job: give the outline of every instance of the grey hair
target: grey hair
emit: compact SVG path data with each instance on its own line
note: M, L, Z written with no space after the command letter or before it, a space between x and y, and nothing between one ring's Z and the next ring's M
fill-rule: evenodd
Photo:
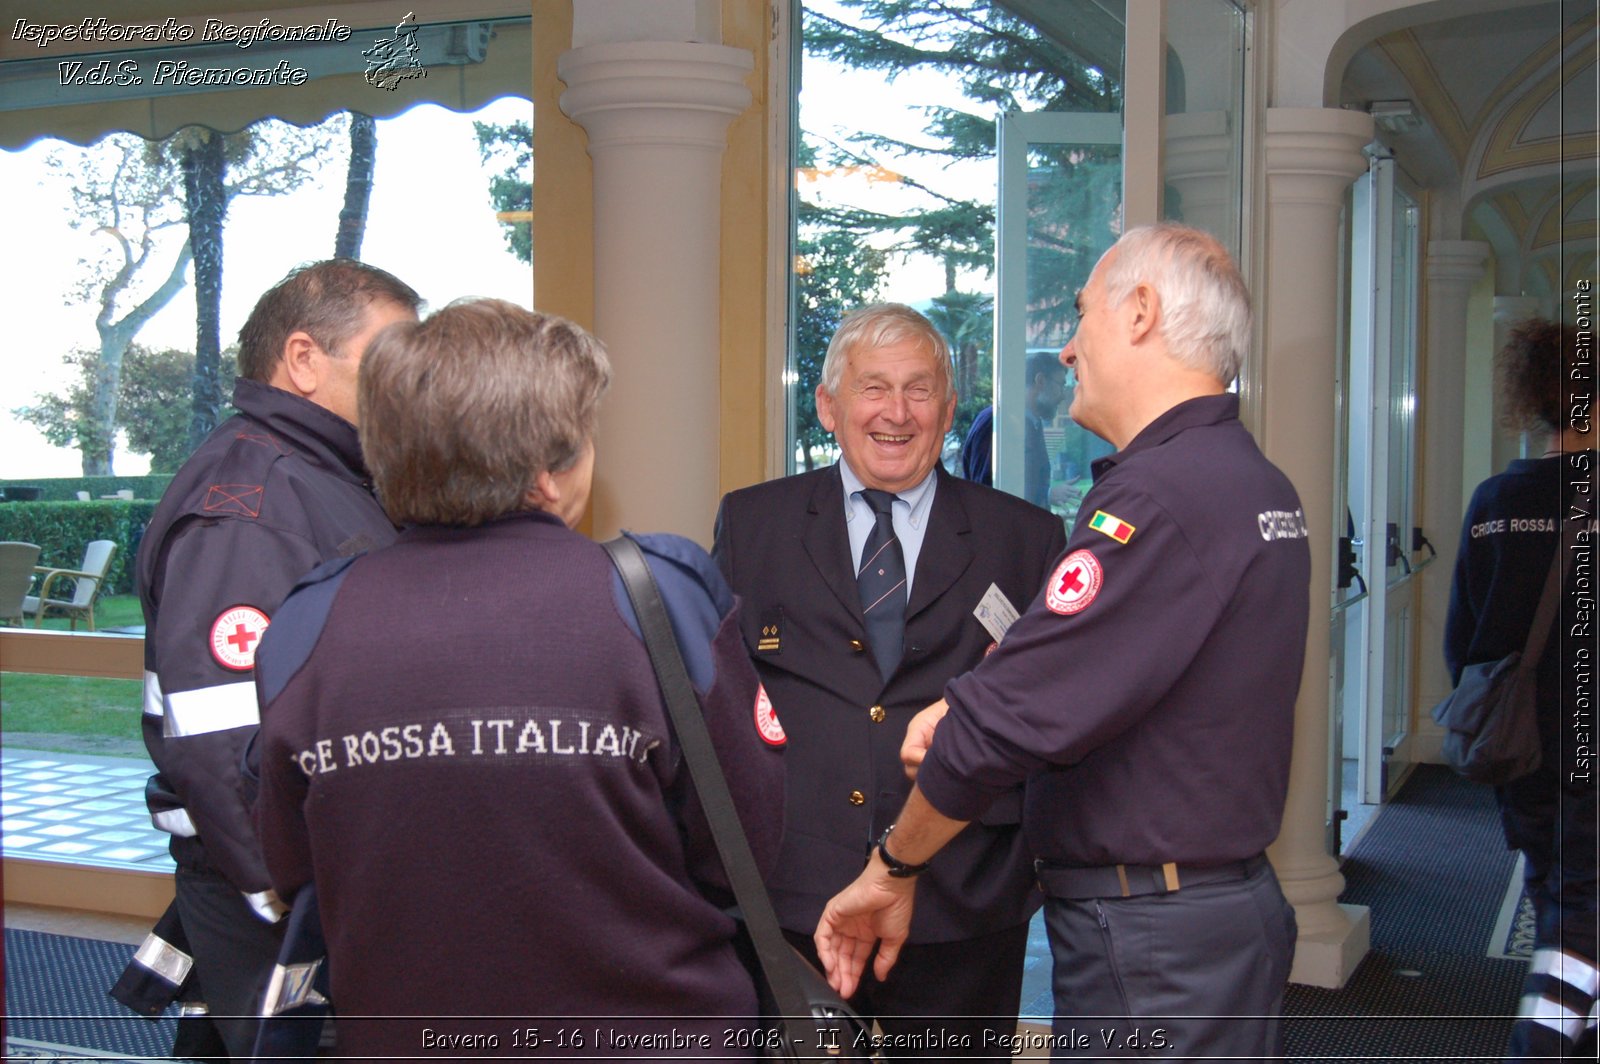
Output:
M359 369L360 440L382 504L395 522L471 526L525 508L525 497L540 473L565 471L579 458L596 428L599 402L612 376L602 343L573 322L495 299L455 301L423 321L390 324L375 337Z
M857 309L846 317L830 341L821 372L821 386L830 396L837 396L845 365L850 353L857 349L868 351L910 340L919 341L929 349L944 381L946 402L955 394L949 343L928 318L909 306L898 303L879 303Z
M1107 307L1118 307L1140 282L1151 286L1159 298L1161 310L1160 329L1172 357L1184 365L1211 373L1226 387L1236 379L1249 345L1251 322L1250 296L1242 275L1226 248L1208 232L1177 223L1166 222L1129 229L1102 261L1102 288Z

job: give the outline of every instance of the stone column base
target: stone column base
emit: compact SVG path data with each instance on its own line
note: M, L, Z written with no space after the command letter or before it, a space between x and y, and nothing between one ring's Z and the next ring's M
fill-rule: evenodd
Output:
M1370 911L1368 907L1339 903L1338 907L1347 916L1348 926L1299 937L1289 979L1293 983L1329 989L1341 989L1370 947Z

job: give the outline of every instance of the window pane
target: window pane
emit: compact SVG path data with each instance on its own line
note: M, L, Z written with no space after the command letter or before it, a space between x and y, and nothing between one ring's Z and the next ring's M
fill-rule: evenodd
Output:
M960 474L959 445L973 419L985 406L995 405L997 484L1021 495L1027 356L1033 348L1058 351L1066 324L1063 314L1101 251L1114 240L1120 212L1120 125L1123 34L1121 4L1072 0L957 0L916 5L805 0L799 123L795 340L791 356L793 469L831 462L836 455L814 417L812 398L828 338L847 310L881 298L909 303L928 314L952 342L960 403L945 451L946 467ZM1113 135L1037 141L1025 133L1016 213L1023 224L1027 268L1016 273L1019 340L995 356L997 302L1006 300L996 269L996 216L1006 195L999 186L998 125L1006 114L1084 115L1113 121ZM1056 509L1063 513L1090 448L1064 414L1071 397L1040 417Z
M1242 252L1241 223L1246 16L1238 4L1225 0L1187 0L1167 6L1166 31L1168 46L1166 123L1164 133L1164 216L1212 232L1238 258Z
M412 285L435 308L464 295L495 296L526 305L531 301L531 38L528 19L417 26L415 62L431 74L381 84L414 68L399 60L379 70L366 53L378 39L404 39L395 26L354 29L346 41L224 43L81 57L85 70L131 62L144 80L139 85L62 84L57 58L0 63L0 143L0 192L29 209L12 213L0 280L15 338L3 372L4 407L0 409L0 486L11 501L0 503L0 539L39 542L43 564L75 568L88 540L113 533L119 557L96 612L127 605L137 533L166 479L189 454L197 340L197 311L184 177L184 153L212 137L222 137L226 207L221 242L219 420L228 414L234 337L260 295L295 266L342 252L386 268ZM204 71L226 60L225 71L307 70L308 80L277 90L196 86L160 70L173 63ZM115 131L135 126L161 139ZM287 114L305 126L265 116Z

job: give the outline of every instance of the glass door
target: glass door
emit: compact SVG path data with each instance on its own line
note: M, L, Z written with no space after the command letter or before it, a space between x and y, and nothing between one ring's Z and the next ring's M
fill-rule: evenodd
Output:
M1354 183L1349 201L1349 264L1348 355L1340 388L1345 527L1341 530L1332 609L1333 701L1338 757L1339 808L1350 815L1344 842L1358 830L1366 814L1391 794L1409 768L1410 712L1414 613L1413 552L1416 391L1416 335L1419 232L1417 202L1399 186L1395 164L1387 149L1374 145L1368 173Z
M1071 525L1090 482L1089 462L1114 450L1111 446L1067 418L1074 382L1068 373L1064 395L1050 393L1041 398L1030 377L1030 357L1036 367L1062 350L1075 322L1074 301L1100 256L1114 243L1121 230L1122 115L1116 113L1009 112L1000 117L998 136L1000 163L997 227L997 303L995 349L994 486L1048 507ZM1034 434L1034 454L1041 444L1049 469L1043 483L1028 483L1028 434Z

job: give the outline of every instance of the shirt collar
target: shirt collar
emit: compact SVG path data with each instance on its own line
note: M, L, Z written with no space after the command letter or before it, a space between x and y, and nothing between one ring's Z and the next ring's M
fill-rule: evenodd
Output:
M894 493L898 499L909 507L909 519L913 527L920 528L924 526L932 501L938 471L936 466L923 480L913 487ZM852 520L854 512L852 501L865 486L851 468L842 454L837 463L843 484L846 516L847 521ZM860 505L866 506L864 499Z
M1096 481L1117 464L1142 451L1160 446L1179 434L1191 428L1208 426L1239 419L1239 397L1236 393L1226 392L1221 394L1200 396L1182 402L1170 408L1139 432L1127 446L1117 453L1095 460L1091 466Z

